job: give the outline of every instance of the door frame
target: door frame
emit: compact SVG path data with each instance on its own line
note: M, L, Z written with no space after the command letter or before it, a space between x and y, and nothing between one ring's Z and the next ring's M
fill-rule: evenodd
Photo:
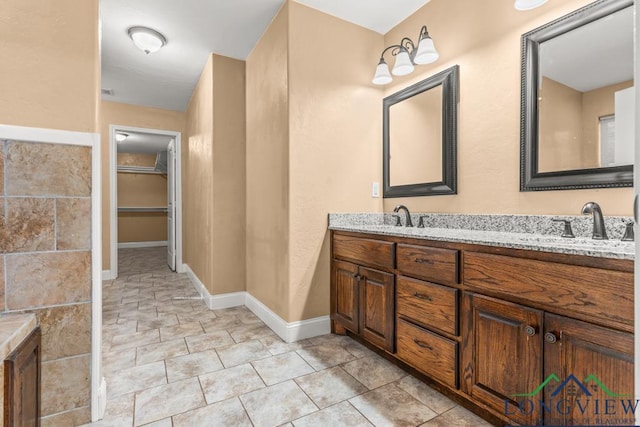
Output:
M175 181L176 189L175 193L176 205L175 225L176 245L176 273L184 273L184 267L182 261L182 192L181 149L181 133L175 131L119 125L112 125L109 125L109 170L110 192L110 207L109 211L110 225L110 262L109 279L114 279L118 276L117 209L117 143L115 137L117 132L140 132L167 136L175 138L175 152L176 160Z

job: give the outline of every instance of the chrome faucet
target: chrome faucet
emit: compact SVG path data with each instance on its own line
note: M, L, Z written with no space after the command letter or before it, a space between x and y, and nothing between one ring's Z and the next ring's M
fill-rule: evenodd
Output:
M604 240L608 239L605 226L603 213L600 207L597 203L593 202L587 202L583 207L581 213L584 215L593 215L593 233L592 238L599 240Z
M411 215L407 207L403 205L399 205L394 208L394 213L398 213L400 210L404 210L405 214L405 227L413 227L413 225L411 219Z

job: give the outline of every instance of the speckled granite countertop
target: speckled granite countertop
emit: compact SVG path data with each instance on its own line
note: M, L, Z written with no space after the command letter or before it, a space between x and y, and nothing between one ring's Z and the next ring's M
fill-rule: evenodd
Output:
M635 242L624 242L620 240L626 223L632 220L627 217L606 217L606 225L610 240L593 240L590 236L591 218L579 216L487 215L424 214L412 214L412 220L414 224L412 228L396 226L394 215L386 213L368 214L329 214L329 229L356 232L450 242L475 244L558 253L633 260L635 256ZM572 221L575 239L561 238L563 224L550 221L555 218L568 219ZM425 228L415 228L420 216L424 216Z
M22 342L36 327L37 323L35 314L30 313L28 314L7 314L0 317L0 360L6 359L8 355L12 353Z

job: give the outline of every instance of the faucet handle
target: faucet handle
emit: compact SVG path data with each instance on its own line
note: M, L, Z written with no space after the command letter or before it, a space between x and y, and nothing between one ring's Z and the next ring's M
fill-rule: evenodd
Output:
M569 238L575 238L575 236L573 233L570 220L560 219L552 219L552 221L556 222L560 222L564 223L564 229L563 233L560 237Z
M420 216L419 221L417 227L418 228L425 228L424 221L425 216L424 218L424 216Z
M634 224L635 223L631 222L626 224L626 227L625 232L621 240L624 241L633 241L635 240L634 229Z

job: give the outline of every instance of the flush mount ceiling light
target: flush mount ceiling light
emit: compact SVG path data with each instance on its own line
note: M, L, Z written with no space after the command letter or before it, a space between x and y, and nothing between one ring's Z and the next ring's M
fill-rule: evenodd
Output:
M428 32L426 26L423 26L419 34L417 48L411 39L404 37L398 45L392 45L384 49L382 53L372 82L378 85L389 84L392 80L391 74L398 76L407 75L414 71L414 65L421 65L435 62L440 57ZM384 59L384 55L389 49L396 59L391 73L387 64Z
M118 132L117 134L116 132L115 138L117 142L122 142L126 139L127 139L129 135L125 133Z
M530 10L538 7L542 5L548 1L549 0L515 0L514 7L516 10L523 11Z
M162 48L163 46L167 44L167 39L160 33L150 28L139 26L128 28L128 34L135 46L147 54L156 52Z

